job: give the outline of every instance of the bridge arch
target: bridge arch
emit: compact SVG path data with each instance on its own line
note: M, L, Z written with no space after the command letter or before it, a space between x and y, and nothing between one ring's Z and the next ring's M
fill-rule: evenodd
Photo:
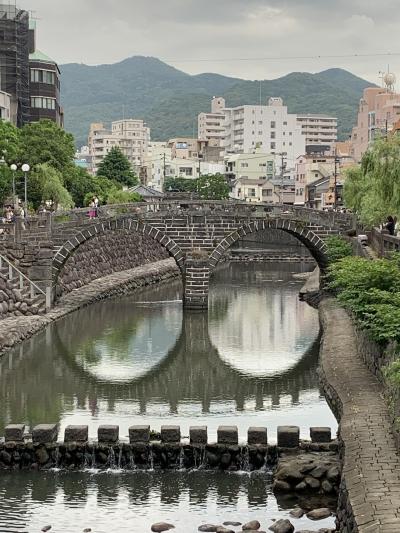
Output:
M103 235L110 230L127 230L140 233L154 240L162 245L174 259L182 273L184 261L184 254L181 248L176 242L163 232L141 220L129 217L122 218L114 218L88 225L78 231L71 236L67 237L61 247L54 256L52 270L53 287L57 286L59 277L67 261L81 245L95 237Z
M277 218L270 220L256 220L245 224L222 239L210 255L209 263L210 265L210 271L214 269L227 250L238 240L249 234L268 229L276 229L284 231L292 235L302 242L309 251L321 269L325 268L328 262L327 255L327 246L323 239L316 233L304 224L298 221Z

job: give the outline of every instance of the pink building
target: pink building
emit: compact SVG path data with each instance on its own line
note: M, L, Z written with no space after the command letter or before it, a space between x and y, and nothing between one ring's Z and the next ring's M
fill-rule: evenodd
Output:
M400 118L400 94L392 92L385 88L370 87L364 90L363 96L360 101L356 126L353 128L351 137L352 151L351 156L358 162L361 160L362 156L367 150L372 140L379 135L384 135L392 130L394 125Z

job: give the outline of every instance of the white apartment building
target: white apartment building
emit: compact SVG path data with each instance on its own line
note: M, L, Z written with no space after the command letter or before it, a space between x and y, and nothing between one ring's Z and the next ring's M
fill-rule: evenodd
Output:
M129 119L111 122L111 131L104 127L104 123L91 123L88 139L89 152L92 157L92 164L91 171L95 174L101 162L113 147L118 146L128 159L134 171L138 174L148 148L148 144L150 140L150 130L142 120Z
M337 140L337 118L321 114L297 114L297 122L301 127L301 131L305 138L306 147L309 146L328 146L332 149Z
M211 113L200 113L198 116L198 138L201 140L208 140L209 146L216 147L221 147L224 145L225 117L224 111L225 107L225 99L221 97L213 97L211 104Z
M305 138L301 132L301 127L297 122L297 115L289 114L281 98L269 98L267 106L257 105L246 105L225 110L225 137L224 144L226 153L251 153L257 147L266 153L284 155L288 167L294 166L297 157L305 153Z

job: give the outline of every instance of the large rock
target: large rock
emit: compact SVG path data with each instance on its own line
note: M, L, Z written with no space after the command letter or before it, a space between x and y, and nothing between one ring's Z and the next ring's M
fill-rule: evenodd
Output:
M310 519L313 520L319 520L324 519L330 517L332 513L331 512L328 508L320 508L312 511L308 512L306 516Z
M205 524L198 527L198 531L208 533L215 533L220 526L218 525L209 524Z
M163 522L158 522L160 523L156 523L151 526L151 531L155 533L161 533L175 528L175 526L171 524Z
M276 521L273 525L269 527L269 530L275 533L293 533L294 531L294 527L288 519L281 519Z
M243 525L242 528L243 531L255 531L260 529L260 522L256 520L253 520Z
M296 518L298 519L303 517L305 513L304 509L298 508L296 509L291 510L289 514L294 518Z

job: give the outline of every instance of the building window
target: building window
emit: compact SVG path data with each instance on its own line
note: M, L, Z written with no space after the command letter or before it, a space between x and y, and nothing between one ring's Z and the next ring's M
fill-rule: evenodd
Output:
M258 135L262 136L261 135L264 133L262 131L258 131Z
M248 191L248 196L251 197L255 197L256 195L256 190L253 188L249 188Z
M275 139L276 137L276 132L274 131L272 132L271 133L271 139Z
M31 69L30 75L30 81L33 83L42 83L54 85L55 83L55 72L47 70L37 69Z
M243 168L248 168L248 163L243 163L242 161L241 166Z
M32 108L43 109L55 110L56 108L56 99L54 98L38 97L31 97L31 106Z
M285 126L287 126L287 121L284 121L283 124Z
M271 129L275 129L276 127L276 121L271 121L271 126L270 124Z
M271 197L272 195L272 189L263 189L262 192L262 196L267 197Z
M276 148L276 144L275 142L271 142L270 145L271 150L277 149Z
M193 171L192 167L180 167L179 170L179 174L182 175L191 176L193 175Z

